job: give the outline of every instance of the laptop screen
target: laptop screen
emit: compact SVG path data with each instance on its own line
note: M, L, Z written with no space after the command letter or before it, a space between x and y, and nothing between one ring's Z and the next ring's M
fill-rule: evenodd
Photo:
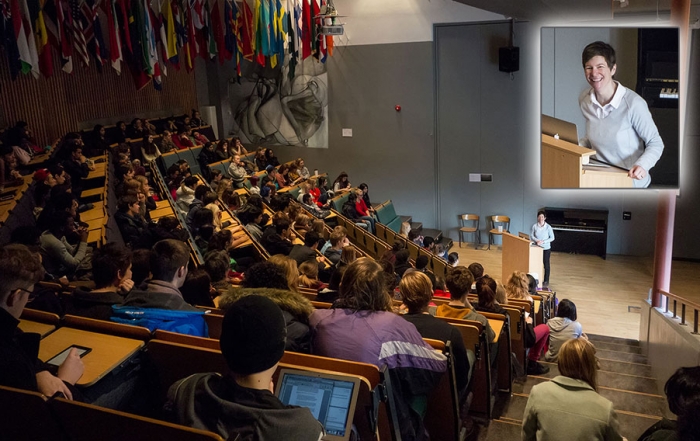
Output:
M349 439L353 414L359 386L359 378L328 374L310 371L300 371L288 369L281 369L276 394L285 405L291 405L309 408L314 417L321 422L327 435L322 439L337 440Z

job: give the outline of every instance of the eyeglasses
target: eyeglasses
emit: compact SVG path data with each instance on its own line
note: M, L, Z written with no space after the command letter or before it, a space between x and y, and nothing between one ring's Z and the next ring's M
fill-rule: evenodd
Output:
M13 291L19 291L26 292L28 295L28 300L29 302L33 301L36 297L36 293L34 291L34 287L31 291L23 288L17 288Z

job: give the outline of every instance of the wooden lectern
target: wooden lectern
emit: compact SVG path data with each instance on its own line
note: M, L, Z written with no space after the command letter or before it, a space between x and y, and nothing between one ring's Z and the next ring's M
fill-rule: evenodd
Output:
M521 271L527 273L536 273L541 281L544 277L543 258L543 248L535 245L531 247L531 241L518 237L504 231L502 238L502 283L506 283L513 271Z
M560 139L556 139L550 135L542 134L541 183L542 188L633 188L633 181L625 170L610 166L606 167L589 166L589 158L595 155L595 151Z

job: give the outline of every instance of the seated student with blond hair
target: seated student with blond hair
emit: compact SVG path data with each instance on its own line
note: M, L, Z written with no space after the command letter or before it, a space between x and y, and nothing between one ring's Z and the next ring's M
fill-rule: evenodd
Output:
M168 406L176 422L198 429L211 431L229 440L272 440L319 441L324 433L323 428L307 408L284 405L274 394L273 376L284 353L287 334L283 312L273 301L262 295L248 295L238 300L230 306L223 319L220 341L221 351L230 372L223 375L219 373L204 373L192 375L172 385L168 392Z
M52 366L41 362L38 358L41 335L33 333L24 333L18 327L22 312L33 295L35 284L43 278L44 272L39 255L31 252L26 246L13 244L0 248L0 323L0 385L39 392L48 397L52 397L57 393L62 393L67 399L73 399L75 390L72 386L82 377L84 365L76 349L72 349L65 360L59 367L56 375L51 373Z
M619 433L619 424L612 402L598 394L597 373L597 362L593 345L586 340L575 339L567 341L562 345L558 361L559 374L550 381L533 386L526 405L522 425L522 441L565 439L573 441L619 441L624 439Z

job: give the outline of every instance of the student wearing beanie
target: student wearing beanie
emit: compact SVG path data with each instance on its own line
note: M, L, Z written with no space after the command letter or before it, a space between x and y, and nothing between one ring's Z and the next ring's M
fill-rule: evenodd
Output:
M281 310L273 301L261 295L248 295L235 302L225 314L220 341L221 351L231 372L223 376L217 373L195 374L172 385L168 393L169 406L177 422L188 426L217 433L225 439L255 440L259 441L284 439L304 441L319 441L324 432L321 424L314 418L309 409L285 405L273 394L274 388L272 377L284 353L286 338L285 321Z

